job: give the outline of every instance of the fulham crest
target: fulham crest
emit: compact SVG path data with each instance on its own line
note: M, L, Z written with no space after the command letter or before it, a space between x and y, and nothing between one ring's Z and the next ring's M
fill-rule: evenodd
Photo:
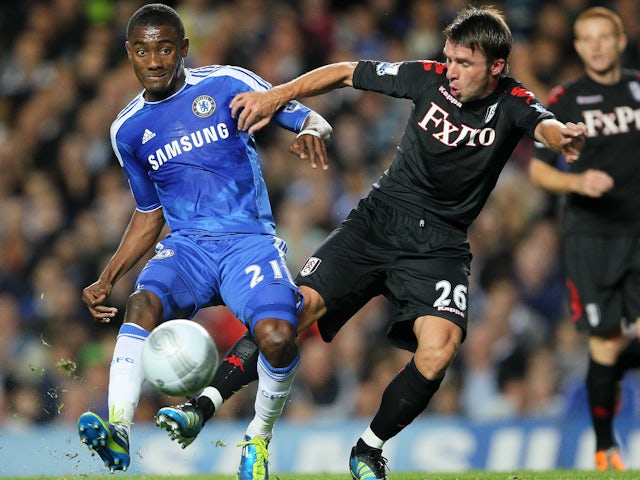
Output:
M312 274L316 271L322 260L316 257L310 257L307 261L306 263L301 270L300 273L301 276L308 276Z
M497 107L499 103L492 104L494 105L489 106L486 112L485 119L485 124L489 123L493 118L496 112Z

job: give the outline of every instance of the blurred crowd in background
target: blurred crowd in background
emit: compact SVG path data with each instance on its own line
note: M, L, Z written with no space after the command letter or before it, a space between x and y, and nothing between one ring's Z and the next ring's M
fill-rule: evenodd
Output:
M131 0L24 0L0 2L0 361L0 427L35 424L73 424L87 408L105 415L109 366L114 339L138 269L119 282L109 300L121 313L109 324L96 324L81 301L81 289L93 282L116 247L135 207L128 185L110 146L109 127L118 112L140 91L124 50L126 21L143 2ZM488 203L469 231L473 254L468 337L426 414L462 416L480 420L542 415L588 415L583 385L587 362L586 342L570 322L560 258L558 207L562 201L530 186L525 171L534 145L526 139L516 150ZM459 0L185 0L168 3L181 14L191 43L187 65L232 64L248 68L276 85L324 63L365 58L385 60L442 59L442 30L468 2ZM351 89L305 100L335 127L329 147L332 164L328 171L313 170L286 150L294 135L269 127L257 134L279 236L288 241L290 270L295 274L312 251L369 189L391 160L411 106L408 102ZM376 411L384 386L409 359L408 353L391 347L383 333L394 313L384 298L375 299L357 314L330 345L310 331L301 336L302 362L284 417L297 419L370 416ZM640 2L629 0L598 2L583 0L497 0L490 3L504 12L515 37L509 71L545 103L550 88L582 72L572 45L572 23L577 14L589 6L604 5L620 13L630 40L624 66L640 68ZM203 310L196 317L211 333L223 354L245 330L223 306ZM217 411L217 418L230 419L252 415L254 394L248 386ZM136 416L138 422L150 421L159 407L182 400L163 396L147 387ZM640 410L633 393L637 378L626 378L622 406L637 414Z

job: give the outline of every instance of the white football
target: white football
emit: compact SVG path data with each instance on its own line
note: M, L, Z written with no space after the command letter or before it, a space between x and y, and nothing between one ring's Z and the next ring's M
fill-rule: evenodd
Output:
M164 322L153 330L144 342L142 352L142 364L146 379L159 391L172 396L189 396L199 391L211 382L218 366L218 351L215 343L204 327L191 320L177 319Z

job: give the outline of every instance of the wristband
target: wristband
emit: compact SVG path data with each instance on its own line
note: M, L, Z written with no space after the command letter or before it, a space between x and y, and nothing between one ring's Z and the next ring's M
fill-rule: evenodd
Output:
M320 133L315 130L307 129L301 131L297 134L296 138L300 138L303 135L311 135L321 138L321 137Z

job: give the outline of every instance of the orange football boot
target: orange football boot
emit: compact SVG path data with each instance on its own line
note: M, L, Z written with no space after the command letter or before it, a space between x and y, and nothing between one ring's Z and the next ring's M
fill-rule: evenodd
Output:
M625 466L622 460L619 452L617 448L612 447L606 450L600 450L596 452L595 457L595 463L596 469L600 471L610 470L625 471Z

